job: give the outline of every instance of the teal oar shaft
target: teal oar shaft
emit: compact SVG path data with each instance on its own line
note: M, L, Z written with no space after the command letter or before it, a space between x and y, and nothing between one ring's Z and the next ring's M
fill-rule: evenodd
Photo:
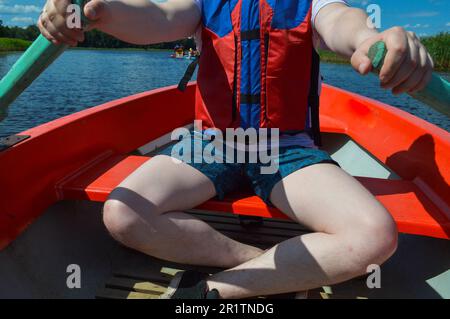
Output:
M0 82L0 121L6 116L7 108L40 74L69 47L66 45L55 45L46 39L44 36L40 35L18 60L6 75ZM72 0L72 3L78 5L83 9L88 0ZM82 21L86 23L85 17L81 8Z
M14 65L6 75L0 82L0 108L5 109L57 58L67 49L68 45L61 45L57 46L52 43L43 36L40 35Z
M421 91L411 94L412 97L426 104L431 106L438 111L450 117L450 86L449 82L444 79L433 72L432 78L425 89Z
M413 98L426 104L438 111L450 117L450 83L435 73L433 73L432 78L425 88L418 92L410 94ZM385 43L381 41L374 44L369 51L369 58L371 59L373 67L378 73L382 68L387 51Z

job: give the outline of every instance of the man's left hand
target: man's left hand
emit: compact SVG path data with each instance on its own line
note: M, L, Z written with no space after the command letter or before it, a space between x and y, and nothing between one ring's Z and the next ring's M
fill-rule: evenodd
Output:
M431 78L434 65L432 58L418 38L413 32L409 32L400 27L394 27L379 34L371 37L361 43L353 55L351 59L352 66L360 73L364 75L370 72L372 69L371 61L368 57L369 48L378 41L384 41L387 48L387 53L384 64L380 72L379 77L383 88L392 90L393 94L412 93L419 91L426 87Z

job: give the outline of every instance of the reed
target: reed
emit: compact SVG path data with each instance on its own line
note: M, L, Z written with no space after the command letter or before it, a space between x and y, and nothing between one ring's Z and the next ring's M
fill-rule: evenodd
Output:
M435 36L431 37L422 38L422 42L426 47L433 59L435 63L435 70L440 71L450 72L450 33L446 32L447 33L441 33Z
M29 46L30 46L31 42L26 40L11 38L0 38L0 52L22 51L26 50Z

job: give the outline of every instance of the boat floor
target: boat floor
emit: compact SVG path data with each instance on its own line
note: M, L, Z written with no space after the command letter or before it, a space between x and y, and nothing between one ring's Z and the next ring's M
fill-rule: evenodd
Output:
M151 283L168 281L167 275L161 275L169 269L181 269L198 268L211 272L219 269L207 269L171 263L152 258L123 247L111 238L103 225L101 213L102 205L98 203L80 201L78 202L60 202L49 208L47 212L30 226L21 236L0 254L0 298L151 298L154 294ZM397 253L381 269L381 289L369 289L366 285L366 278L359 278L342 284L310 291L309 298L450 298L450 241L401 234ZM224 233L242 241L264 247L305 232L302 227L287 221L266 221L262 227L242 228L236 216L206 213L199 216ZM81 270L81 288L69 289L66 283L71 273L67 273L68 266L74 264L79 265Z

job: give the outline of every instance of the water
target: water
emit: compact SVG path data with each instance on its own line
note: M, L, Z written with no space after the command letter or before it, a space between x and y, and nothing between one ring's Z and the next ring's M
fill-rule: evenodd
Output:
M190 61L182 59L169 59L170 52L152 51L106 51L75 50L67 52L60 58L47 70L11 105L8 116L0 125L0 137L18 133L27 129L66 115L119 98L156 88L177 84ZM381 89L375 76L361 77L347 65L322 64L322 72L326 83L396 106L439 126L450 131L450 119L443 115L405 95L396 97L386 91ZM18 58L20 53L0 54L0 78L4 75Z

